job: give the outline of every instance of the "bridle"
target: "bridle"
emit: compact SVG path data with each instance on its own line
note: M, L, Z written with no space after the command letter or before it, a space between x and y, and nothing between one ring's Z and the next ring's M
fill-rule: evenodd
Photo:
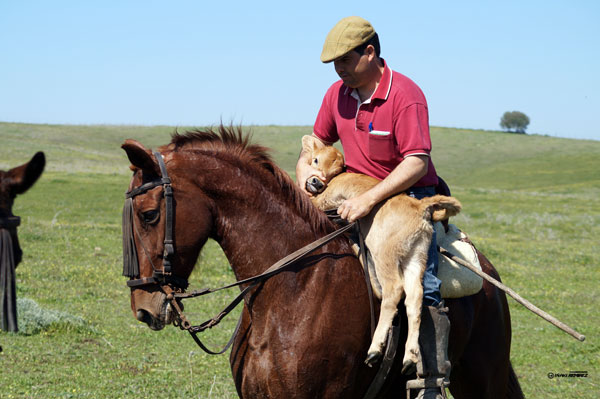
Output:
M21 221L21 218L17 216L8 216L6 217L0 217L0 229L6 229L15 228L19 226Z
M209 350L200 340L196 334L216 325L243 300L246 294L260 283L277 274L302 260L308 265L318 263L324 256L315 255L309 258L307 255L347 231L359 225L355 222L348 224L301 248L278 261L261 274L215 289L203 289L185 293L189 284L187 279L173 274L171 262L175 253L173 226L174 212L173 191L164 160L159 152L155 151L153 154L159 165L161 176L156 179L132 189L125 194L126 199L123 211L123 253L124 266L123 275L131 278L126 284L132 289L150 285L158 286L175 312L176 316L175 325L189 332L197 344L206 352L210 354L220 354L225 352L233 342L241 323L241 315L235 331L226 346L220 351ZM165 230L162 269L156 268L143 242L135 224L135 218L133 214L133 198L159 186L162 186L165 200ZM201 296L225 289L242 285L246 285L234 300L222 310L219 314L199 325L192 325L183 312L178 300ZM151 264L153 272L151 277L140 277L140 272L135 241L133 235L135 231L144 252ZM373 332L374 324L373 306L371 302L371 323ZM371 299L370 283L368 283L369 295ZM368 282L368 269L365 275Z
M174 216L173 193L171 181L161 154L155 151L153 154L159 165L162 176L131 190L125 194L126 200L124 210L123 226L124 248L124 275L132 278L126 284L131 288L135 288L148 285L157 284L161 286L171 285L181 290L185 290L188 286L187 279L172 274L172 259L175 254L173 236L173 220ZM134 230L141 243L142 241L133 216L133 198L161 185L165 202L165 231L162 269L157 269L144 245L142 247L153 269L152 277L134 278L140 276L139 267L132 230ZM129 252L129 256L125 256L125 251ZM130 222L125 220L130 218Z

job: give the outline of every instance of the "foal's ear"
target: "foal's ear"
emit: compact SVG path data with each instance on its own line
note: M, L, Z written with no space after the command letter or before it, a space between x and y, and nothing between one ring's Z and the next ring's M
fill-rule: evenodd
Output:
M121 147L126 153L132 165L147 173L151 174L160 175L159 167L154 158L153 157L151 150L145 148L142 144L135 140L131 139L127 139Z
M8 171L7 173L10 189L16 196L25 192L38 180L44 169L45 165L45 156L43 152L37 152L30 161L20 166L14 168Z
M316 149L322 148L325 146L321 141L310 135L306 135L302 137L302 146L304 151L313 154Z

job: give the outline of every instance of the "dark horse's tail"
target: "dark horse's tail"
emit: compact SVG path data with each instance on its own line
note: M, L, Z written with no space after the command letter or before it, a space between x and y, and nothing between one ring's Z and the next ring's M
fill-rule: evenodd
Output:
M522 391L516 375L512 366L509 362L509 373L508 380L507 395L507 399L525 399L524 395Z

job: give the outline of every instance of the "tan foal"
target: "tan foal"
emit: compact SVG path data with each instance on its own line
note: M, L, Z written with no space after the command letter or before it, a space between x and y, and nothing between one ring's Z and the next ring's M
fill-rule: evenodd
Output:
M359 220L362 234L374 261L375 273L371 273L371 281L375 294L381 301L379 320L365 361L370 367L381 358L388 331L397 312L398 305L404 295L408 322L408 333L403 361L403 370L408 370L417 363L419 352L418 340L423 296L422 278L426 267L428 249L430 244L433 228L431 221L442 221L460 212L461 206L460 202L452 197L438 195L418 200L405 194L399 194L375 206L370 214ZM322 210L337 209L344 200L358 196L378 184L379 180L366 175L355 173L343 173L344 159L340 151L332 146L326 146L312 136L303 136L303 150L311 154L312 166L323 172L326 178L324 182L313 176L306 183L306 188L314 194L313 203Z

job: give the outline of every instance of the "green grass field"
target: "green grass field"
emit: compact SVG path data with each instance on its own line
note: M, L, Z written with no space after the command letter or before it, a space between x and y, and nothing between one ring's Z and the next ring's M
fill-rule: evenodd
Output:
M175 127L99 126L59 126L0 123L0 170L26 163L36 151L43 150L47 158L46 172L30 191L17 198L13 212L23 218L19 234L25 258L17 270L21 334L0 332L0 398L143 398L148 397L237 398L226 356L209 356L200 351L186 333L170 326L156 333L134 319L129 304L129 292L121 273L121 210L130 175L128 160L119 145L127 138L134 138L151 147L167 143ZM485 131L433 128L434 160L439 174L444 177L465 209L454 221L496 265L504 283L543 309L587 336L582 344L509 299L513 330L512 361L527 398L597 398L600 391L600 269L598 259L600 222L600 141L586 141ZM292 175L302 135L310 133L310 127L249 126L254 142L270 147L278 164ZM214 287L233 281L233 274L217 244L209 241L191 278L191 287ZM208 319L238 292L234 289L186 305L194 323ZM237 320L233 313L217 328L206 333L206 342L214 348L227 342ZM588 378L548 378L548 373L567 373L572 370L588 370Z

